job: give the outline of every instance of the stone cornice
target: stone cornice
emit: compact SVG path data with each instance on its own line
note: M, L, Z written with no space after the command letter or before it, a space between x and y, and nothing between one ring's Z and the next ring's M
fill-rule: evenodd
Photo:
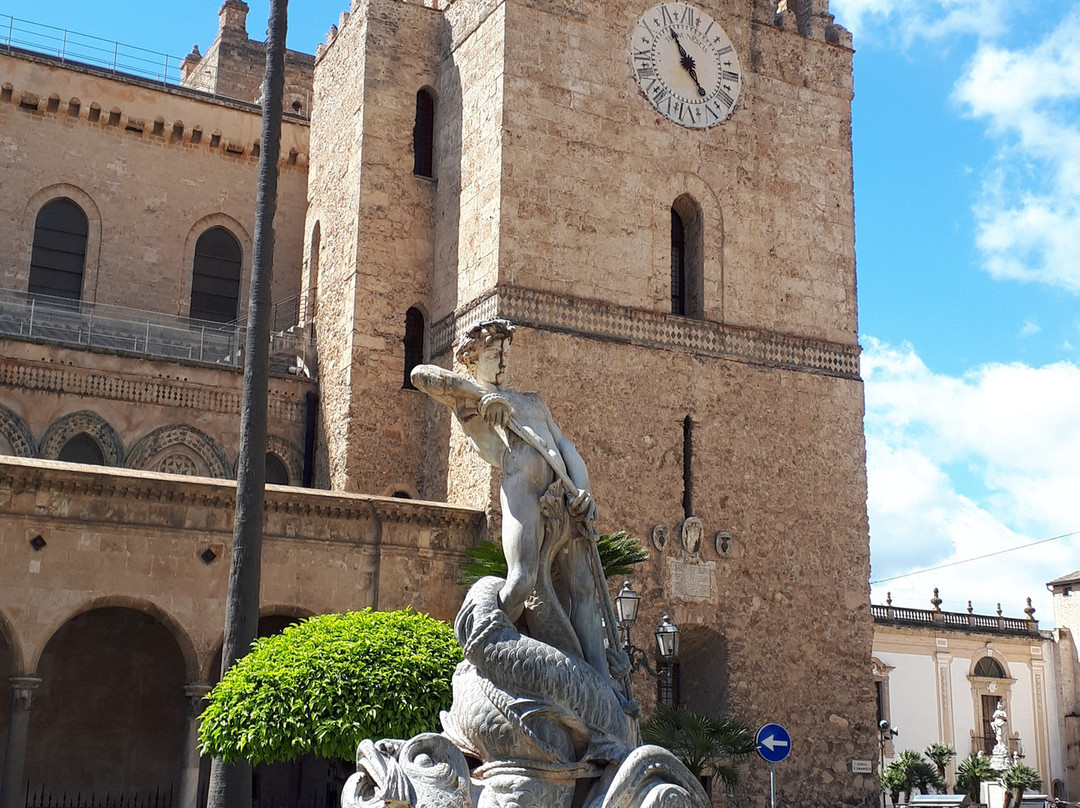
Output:
M154 121L155 109L151 106L144 109L122 109L114 122L110 122L111 107L106 109L102 99L89 99L77 107L70 106L67 98L61 98L55 110L49 109L47 91L14 86L9 83L11 98L19 108L32 114L64 121L78 121L89 126L110 128L146 142L176 147L200 148L233 159L241 159L256 163L259 156L259 140L250 141L231 138L211 127L205 131L199 121ZM225 108L257 117L261 115L260 105L226 98L190 88L158 82L73 61L62 61L56 57L17 48L8 48L0 55L48 67L71 71L126 86L131 86ZM279 165L282 170L307 170L308 155L295 151L282 153ZM283 113L283 124L308 128L308 120L298 115ZM92 119L91 109L94 103L100 103L97 120ZM130 101L130 91L117 93L117 97Z
M49 516L49 495L107 501L111 509L136 501L149 505L162 504L232 512L235 508L236 485L234 481L179 476L119 468L91 467L46 460L0 456L0 507L10 512L12 499L27 494L33 494L43 515ZM284 517L314 517L352 523L373 521L466 531L471 536L483 531L484 512L440 503L282 486L267 486L265 512L268 520ZM181 528L168 512L147 507L140 510L146 513L145 522L168 528ZM81 519L69 498L64 507L66 518ZM297 534L291 538L324 538ZM364 532L358 527L350 533Z
M432 339L432 354L437 355L447 351L466 330L481 320L493 317L505 317L518 325L658 349L679 350L765 367L773 367L859 380L859 347L678 316L599 301L505 285L500 285L434 324Z

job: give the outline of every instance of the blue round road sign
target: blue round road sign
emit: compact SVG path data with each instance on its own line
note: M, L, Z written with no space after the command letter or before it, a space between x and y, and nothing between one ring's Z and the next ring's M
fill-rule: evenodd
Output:
M768 762L777 763L785 759L790 754L791 741L790 736L785 728L778 724L771 723L763 726L758 730L756 737L756 748L759 755Z

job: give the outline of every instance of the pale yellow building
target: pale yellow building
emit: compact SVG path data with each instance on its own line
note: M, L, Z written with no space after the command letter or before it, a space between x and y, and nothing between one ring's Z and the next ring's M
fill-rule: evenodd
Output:
M992 722L996 710L1003 709L1007 717L1005 745L1007 760L1024 763L1040 773L1044 792L1054 798L1076 802L1075 751L1077 743L1075 712L1075 654L1067 611L1056 608L1062 597L1056 585L1054 631L1040 630L1029 598L1025 618L1004 617L1000 607L995 615L978 614L945 610L935 588L930 609L897 608L890 603L873 606L874 624L873 667L880 721L887 721L889 728L881 733L881 762L888 764L900 750L909 749L921 752L934 743L949 744L957 754L946 770L946 783L955 784L958 764L971 753L991 758L998 743Z

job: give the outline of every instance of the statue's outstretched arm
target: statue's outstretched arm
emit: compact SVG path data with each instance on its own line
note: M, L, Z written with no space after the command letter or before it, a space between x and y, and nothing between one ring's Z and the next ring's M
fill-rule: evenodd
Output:
M466 376L459 374L436 365L424 364L414 367L410 374L410 379L416 388L444 405L456 410L465 402L477 404L488 391Z

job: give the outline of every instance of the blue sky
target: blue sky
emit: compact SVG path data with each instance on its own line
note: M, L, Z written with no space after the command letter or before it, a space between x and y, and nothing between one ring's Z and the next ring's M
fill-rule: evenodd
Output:
M1041 541L1080 531L1080 312L1080 0L832 0L832 13L855 34L854 146L860 325L867 404L866 420L872 565L874 603L891 590L894 604L927 607L934 587L940 587L945 609L993 612L1000 601L1006 615L1019 616L1029 595L1045 628L1054 622L1045 581L1080 568L1080 536ZM182 57L197 42L204 51L214 38L219 0L163 4L115 0L107 5L70 0L36 0L0 8L0 12ZM345 7L343 0L308 0L290 4L289 46L310 53ZM249 35L263 37L268 0L250 0ZM999 555L927 572L918 571L991 553Z

